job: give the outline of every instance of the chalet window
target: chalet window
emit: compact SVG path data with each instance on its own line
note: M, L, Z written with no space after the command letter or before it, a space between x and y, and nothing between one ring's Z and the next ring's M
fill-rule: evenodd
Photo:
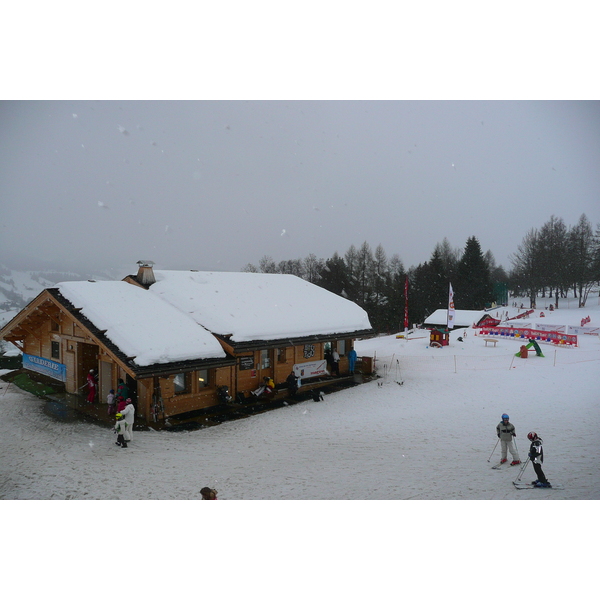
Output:
M190 380L189 373L179 373L174 376L174 388L175 394L180 394L189 393L190 384Z
M59 325L57 321L51 320L51 331L59 331Z
M338 354L343 357L346 353L346 340L338 340L337 343L337 348Z
M266 369L271 367L271 362L269 354L269 350L260 350L260 368L262 369Z
M278 348L277 351L277 359L278 363L285 363L286 361L286 348Z
M60 342L56 341L51 341L51 355L52 359L60 360Z
M198 388L199 390L209 386L209 373L207 369L197 371L197 376Z

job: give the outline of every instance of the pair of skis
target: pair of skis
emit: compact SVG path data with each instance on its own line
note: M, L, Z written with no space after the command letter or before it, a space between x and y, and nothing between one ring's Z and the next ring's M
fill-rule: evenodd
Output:
M516 465L507 462L502 462L495 465L490 468L497 470L504 467L517 466L521 465L521 469L518 476L517 475L517 480L513 481L513 484L515 488L520 490L525 489L556 489L561 490L565 487L561 485L553 485L553 483L551 487L545 487L534 485L535 484L520 481L521 476L522 476L529 461L529 459L524 463L519 463Z
M551 487L545 487L539 486L529 483L518 481L514 481L513 484L515 488L520 490L525 489L552 489L563 490L565 486L559 485L551 484Z
M507 462L501 462L491 467L493 469L500 469L506 466L506 467L513 466L518 466L521 464L520 462L515 465L512 464Z

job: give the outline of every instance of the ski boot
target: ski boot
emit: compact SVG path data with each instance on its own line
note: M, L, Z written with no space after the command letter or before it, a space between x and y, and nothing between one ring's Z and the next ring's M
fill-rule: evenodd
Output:
M513 460L510 464L510 466L514 466L522 463L521 462L520 460Z
M538 480L534 480L536 481L532 481L531 484L532 486L536 486L541 482Z
M535 487L544 488L548 488L552 487L550 483L548 482L540 482L538 481L535 485Z
M507 462L507 460L508 459L504 458L500 460L500 464L503 464Z

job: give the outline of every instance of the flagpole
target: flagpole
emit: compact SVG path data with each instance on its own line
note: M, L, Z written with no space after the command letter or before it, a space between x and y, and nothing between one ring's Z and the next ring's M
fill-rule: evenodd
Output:
M408 276L406 276L405 283L405 304L404 325L405 339L407 339L408 333L408 280Z
M452 328L454 327L455 313L455 308L454 303L452 286L450 281L449 286L449 294L447 314L447 332L450 328L450 322L452 322ZM449 317L452 313L452 318Z

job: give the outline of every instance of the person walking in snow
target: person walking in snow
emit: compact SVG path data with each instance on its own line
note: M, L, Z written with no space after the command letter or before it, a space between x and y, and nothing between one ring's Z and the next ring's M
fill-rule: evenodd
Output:
M117 441L114 443L122 448L127 448L126 433L126 425L120 412L115 415L116 422L113 430L117 433Z
M126 429L125 432L125 439L128 441L132 441L132 433L135 415L135 409L133 405L132 401L129 397L126 401L126 406L121 412L124 420Z
M517 465L521 462L519 458L518 452L512 438L516 437L516 433L514 425L509 422L509 414L502 414L502 421L496 426L497 435L501 442L501 457L500 464L507 462L507 453L509 450L513 459L510 465Z
M107 397L108 411L108 415L111 415L116 414L116 397L113 389L111 389L108 394Z
M541 465L542 465L544 457L543 454L542 439L535 432L531 432L526 436L531 442L529 453L529 457L533 465L537 478L532 484L537 487L552 487L550 483L545 476Z

